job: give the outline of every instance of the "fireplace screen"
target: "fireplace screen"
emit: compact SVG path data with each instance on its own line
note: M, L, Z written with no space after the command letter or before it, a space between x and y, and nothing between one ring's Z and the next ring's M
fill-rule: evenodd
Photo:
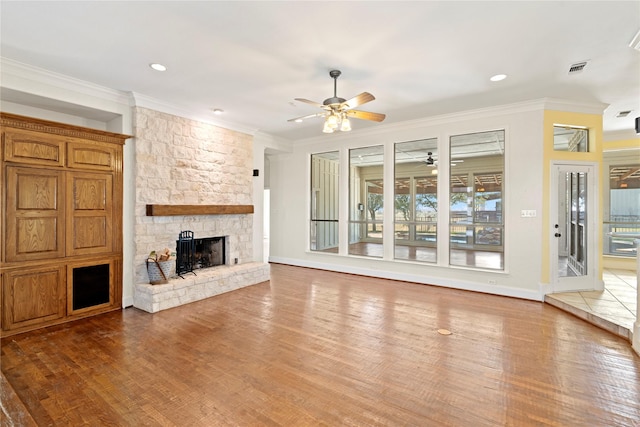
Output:
M192 272L197 269L207 268L226 264L225 255L225 242L226 240L225 236L201 238L194 239L193 232L189 231L181 232L177 241L177 248L176 253L177 257L176 268L176 273L179 275Z

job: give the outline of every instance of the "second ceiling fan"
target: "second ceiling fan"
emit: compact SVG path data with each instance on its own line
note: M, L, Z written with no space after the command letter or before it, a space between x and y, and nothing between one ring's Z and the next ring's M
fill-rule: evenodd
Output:
M325 99L322 104L302 98L295 98L296 101L306 103L321 108L322 112L317 113L295 118L288 120L299 122L308 118L321 117L325 117L323 132L328 133L332 133L337 130L343 131L347 131L351 130L349 118L354 118L379 122L385 119L385 114L363 111L353 110L357 107L375 99L373 95L367 92L364 92L348 100L337 96L337 78L341 75L341 71L337 70L331 70L329 74L334 80L334 93L333 97Z

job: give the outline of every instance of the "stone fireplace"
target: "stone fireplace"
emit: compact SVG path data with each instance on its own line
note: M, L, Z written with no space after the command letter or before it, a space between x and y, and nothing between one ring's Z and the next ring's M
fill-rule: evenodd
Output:
M136 106L134 113L136 159L135 246L135 266L134 306L152 312L183 304L269 279L269 264L253 261L252 156L253 145L252 136L200 122ZM193 231L195 238L224 236L224 257L219 266L198 271L196 275L170 278L168 285L150 285L145 261L151 252L169 248L173 253L178 235L185 230ZM239 206L252 209L228 209Z

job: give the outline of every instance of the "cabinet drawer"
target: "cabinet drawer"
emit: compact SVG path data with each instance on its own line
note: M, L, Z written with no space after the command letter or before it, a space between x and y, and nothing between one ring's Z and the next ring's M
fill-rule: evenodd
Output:
M5 161L37 165L42 165L62 167L65 163L65 139L62 137L23 130L7 130L4 134L4 153Z

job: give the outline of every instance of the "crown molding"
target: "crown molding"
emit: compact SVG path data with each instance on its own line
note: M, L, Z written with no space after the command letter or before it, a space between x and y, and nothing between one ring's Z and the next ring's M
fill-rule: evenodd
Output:
M125 92L109 88L85 81L26 64L3 57L0 57L0 86L28 93L33 93L29 88L34 88L34 85L43 85L105 100L125 105L129 105L129 94Z
M138 106L206 123L247 134L254 135L257 129L222 120L213 119L192 109L175 105L138 93L119 91L37 67L9 59L4 57L0 57L0 86L21 92L30 93L39 92L33 89L42 86L57 89L124 105L129 107Z
M433 116L389 124L383 124L379 126L345 133L330 135L333 141L340 141L351 139L355 134L359 137L376 136L383 134L393 134L403 131L407 131L471 120L486 119L506 115L548 110L573 112L589 114L602 114L609 104L580 102L549 98L540 98L521 102L481 108ZM300 140L297 144L304 145L327 141L326 134Z
M247 134L254 136L258 131L258 129L245 126L232 122L212 118L196 110L166 102L140 93L132 92L131 95L132 102L131 106L141 107L176 116L212 125L234 131Z
M262 144L265 150L271 152L275 151L278 152L292 152L293 148L293 143L289 140L259 131L254 135L254 144Z
M544 109L549 110L578 113L602 115L609 106L609 104L596 102L587 102L573 101L551 98L544 98Z
M603 132L603 140L606 142L611 142L627 140L637 140L640 148L640 136L637 135L634 130L630 129L620 130L615 131Z

